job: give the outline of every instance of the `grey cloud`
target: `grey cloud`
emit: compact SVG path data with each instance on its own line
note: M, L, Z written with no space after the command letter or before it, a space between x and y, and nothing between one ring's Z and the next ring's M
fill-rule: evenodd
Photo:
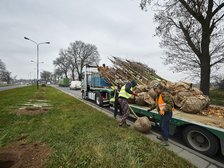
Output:
M52 62L57 56L60 48L67 48L70 42L77 40L81 40L87 43L91 43L96 45L101 55L101 63L111 64L107 58L113 55L142 62L147 64L153 68L161 75L166 75L168 78L173 79L173 73L167 71L168 67L164 66L160 58L164 53L159 47L159 38L153 37L155 30L155 23L153 23L153 11L144 12L139 9L139 0L93 0L95 1L84 0L0 0L0 25L1 29L0 34L0 58L5 62L7 67L12 73L20 78L27 78L27 74L35 71L35 64L29 62L36 59L36 52L35 45L30 42L23 39L26 36L38 42L51 41L50 45L40 46L40 60L45 62L39 68L51 71L54 69ZM175 79L181 79L178 75Z

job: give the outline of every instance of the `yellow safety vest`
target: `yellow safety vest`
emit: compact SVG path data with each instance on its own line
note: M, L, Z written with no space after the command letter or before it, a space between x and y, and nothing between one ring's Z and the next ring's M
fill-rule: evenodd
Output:
M128 99L133 95L131 94L129 94L129 93L125 91L125 86L127 85L122 86L122 87L119 93L119 97L125 98ZM132 91L133 90L132 86L130 90Z

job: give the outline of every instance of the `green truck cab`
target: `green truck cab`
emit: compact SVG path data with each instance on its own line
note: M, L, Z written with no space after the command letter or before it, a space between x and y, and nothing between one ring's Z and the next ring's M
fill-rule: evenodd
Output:
M69 78L63 78L59 80L58 85L62 87L68 87L70 85L70 81Z

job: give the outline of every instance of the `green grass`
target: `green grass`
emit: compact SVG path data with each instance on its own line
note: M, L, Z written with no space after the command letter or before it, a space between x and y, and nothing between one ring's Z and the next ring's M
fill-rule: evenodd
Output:
M51 87L41 88L38 93L34 85L27 87L4 91L0 92L0 146L4 146L24 134L28 135L26 141L28 142L37 141L48 144L52 149L52 153L46 162L46 167L52 168L65 167L91 167L95 168L100 167L116 168L123 167L121 168L160 167L176 167L180 168L195 167L187 161L179 157L158 144L146 138L131 128L119 128L116 121L100 112L74 98L59 91ZM12 106L24 103L30 99L36 99L41 97L49 100L54 107L47 113L41 114L37 116L17 116L12 113Z
M0 84L0 87L11 86L14 84Z
M216 89L214 90L210 90L210 94L211 104L224 106L224 90Z

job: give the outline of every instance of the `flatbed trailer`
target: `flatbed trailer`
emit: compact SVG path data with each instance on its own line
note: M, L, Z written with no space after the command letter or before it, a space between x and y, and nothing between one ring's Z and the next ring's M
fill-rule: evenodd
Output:
M185 113L174 109L172 118L169 126L171 135L175 135L178 132L182 133L183 139L186 145L197 151L206 155L215 155L220 150L224 157L224 130L223 128L224 124L224 120L220 118L215 118L193 114ZM91 83L91 79L93 79L89 77L92 75L91 69L96 69L96 66L92 66L86 65L84 68L84 74L83 85L81 90L83 99L90 100L94 101L97 105L101 106L114 106L114 91L109 87L93 87ZM130 108L139 116L146 116L153 122L159 125L160 120L160 116L156 110L148 111L149 108L144 106L139 106L135 104L130 104Z
M224 126L221 124L224 124L224 120L223 119L215 118L193 114L185 113L174 109L172 118L169 126L170 130L170 135L175 135L175 133L180 132L182 133L183 139L186 144L193 149L201 153L208 155L214 155L220 150L223 156L224 156L224 129L219 127L220 126ZM160 116L156 110L148 111L148 107L140 106L131 103L130 108L138 115L145 116L149 117L150 120L156 123L156 125L159 125L160 120Z

